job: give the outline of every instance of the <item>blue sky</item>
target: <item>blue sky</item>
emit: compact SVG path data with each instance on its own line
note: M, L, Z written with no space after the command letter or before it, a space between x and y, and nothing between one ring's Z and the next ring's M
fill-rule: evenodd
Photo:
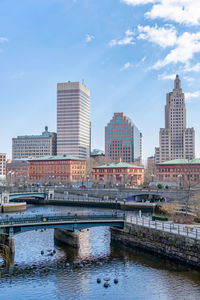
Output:
M186 94L187 116L187 127L194 127L196 132L196 156L200 156L200 124L199 120L200 102L200 1L195 0L57 0L0 0L0 139L0 152L6 152L11 158L11 139L17 135L42 133L45 125L49 125L49 130L56 131L56 83L64 81L83 81L91 89L92 148L104 149L104 128L111 118L114 112L124 112L130 117L143 134L143 159L154 153L154 147L158 146L159 128L164 126L164 109L166 93L172 90L174 77L176 73L180 74L183 89Z

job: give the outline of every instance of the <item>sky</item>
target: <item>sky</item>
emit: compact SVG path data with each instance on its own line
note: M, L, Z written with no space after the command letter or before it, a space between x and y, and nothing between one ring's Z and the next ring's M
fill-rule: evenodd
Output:
M159 145L159 129L164 126L164 107L166 100L166 94L172 90L175 75L179 74L182 82L182 86L186 98L187 120L187 127L195 127L196 137L196 156L200 158L200 124L199 120L200 98L200 0L194 0L20 0L0 0L0 152L5 152L11 159L12 138L18 135L33 134L40 134L47 124L50 131L56 131L56 88L57 82L72 81L81 81L91 90L92 149L97 148L104 150L105 127L112 117L114 112L123 112L128 115L143 134L143 159L154 154L154 148Z

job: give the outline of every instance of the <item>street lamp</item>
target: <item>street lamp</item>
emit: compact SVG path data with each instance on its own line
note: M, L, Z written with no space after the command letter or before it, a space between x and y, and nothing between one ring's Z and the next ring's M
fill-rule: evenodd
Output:
M132 185L133 177L133 173L130 177L131 178L130 181L130 185ZM134 186L132 186L132 187L133 187Z
M179 178L179 187L181 187L181 181L182 175L180 173L177 177Z
M89 175L86 176L87 182L87 187L88 187Z
M119 175L120 179L120 184L122 184L122 180L123 176L122 174Z
M153 186L154 178L154 174L152 172L151 177L152 181L151 183Z

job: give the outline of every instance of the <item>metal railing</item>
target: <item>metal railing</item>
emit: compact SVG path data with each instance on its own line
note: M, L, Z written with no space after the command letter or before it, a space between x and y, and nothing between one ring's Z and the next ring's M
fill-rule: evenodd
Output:
M193 225L177 224L172 222L160 221L154 220L156 221L152 221L151 218L142 218L131 216L127 216L126 219L127 222L149 228L171 233L185 236L197 239L200 239L200 227L195 226Z
M12 226L21 224L26 224L41 223L41 222L45 223L49 223L56 222L54 223L73 221L71 222L82 221L98 221L103 220L103 221L107 220L111 221L115 220L124 221L124 216L123 214L101 215L78 215L74 214L76 215L59 216L39 215L32 217L12 218L14 217L0 219L0 228L2 228L6 226Z

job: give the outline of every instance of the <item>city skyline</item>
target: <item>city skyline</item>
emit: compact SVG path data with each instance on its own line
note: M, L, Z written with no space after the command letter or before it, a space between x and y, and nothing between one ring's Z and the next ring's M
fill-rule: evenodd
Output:
M104 127L111 118L114 112L122 111L133 119L143 134L143 160L154 153L154 148L158 143L158 129L164 127L164 113L165 95L172 87L175 74L179 74L182 80L182 87L186 95L188 127L194 127L196 132L196 157L200 157L200 143L198 137L200 133L200 125L198 121L198 112L200 108L199 97L200 93L198 83L200 79L198 57L200 51L198 26L200 17L197 5L193 2L193 8L196 13L191 20L191 7L189 2L181 0L179 7L166 4L165 10L155 13L156 5L151 1L119 0L103 1L96 3L90 0L76 1L35 1L31 3L21 0L15 10L11 9L11 1L5 1L0 4L0 47L1 51L0 56L1 69L0 74L1 108L4 113L1 116L1 128L5 128L0 132L1 152L7 153L7 157L11 159L11 141L14 136L29 134L37 134L47 124L52 131L56 131L56 83L66 81L84 81L91 91L92 149L97 148L104 149ZM186 10L181 14L179 19L173 14L167 14L173 7L175 12L184 5ZM164 6L163 1L159 0L160 6ZM109 15L106 11L113 11ZM83 22L86 17L88 22Z

